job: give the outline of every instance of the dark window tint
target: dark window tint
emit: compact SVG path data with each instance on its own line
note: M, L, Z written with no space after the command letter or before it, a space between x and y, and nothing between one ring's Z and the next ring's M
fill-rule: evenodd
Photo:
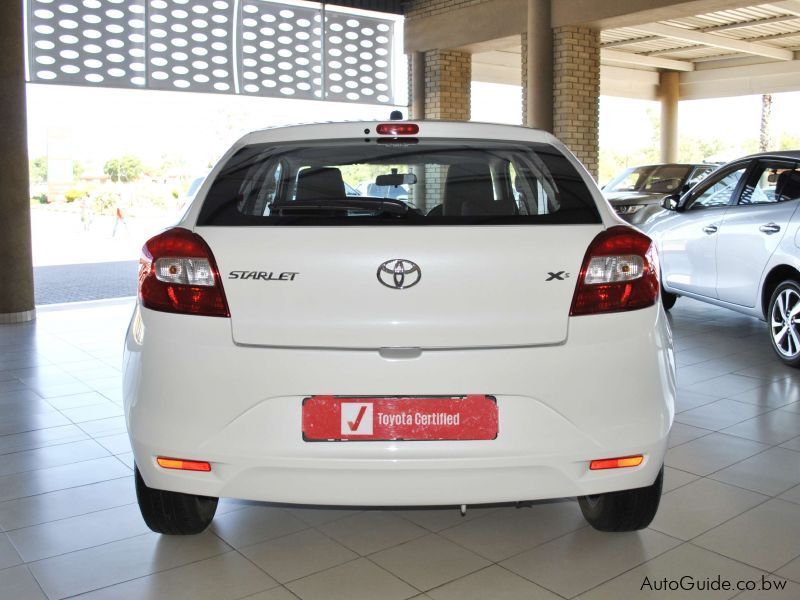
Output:
M800 171L795 163L777 162L761 162L754 170L747 183L739 199L738 205L759 204L765 204L789 201L800 198Z
M405 139L396 143L355 140L254 145L243 148L228 161L214 182L201 209L198 225L362 225L366 224L425 225L560 223L600 223L600 218L590 191L568 159L551 145L500 142Z

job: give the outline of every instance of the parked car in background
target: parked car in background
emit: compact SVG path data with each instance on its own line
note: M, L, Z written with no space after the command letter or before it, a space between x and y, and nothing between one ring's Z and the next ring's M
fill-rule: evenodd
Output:
M659 250L662 273L662 292L665 308L671 308L678 296L686 296L728 308L766 320L773 349L783 362L794 367L800 366L800 214L800 150L752 155L724 165L687 193L667 196L663 206L673 212L644 229L654 240Z
M379 506L462 505L577 496L585 518L597 529L619 531L646 528L658 509L663 477L663 462L674 412L675 376L671 334L660 300L657 261L651 239L633 227L621 225L587 172L561 142L548 133L521 127L436 121L336 123L270 129L246 135L220 160L179 225L146 241L140 265L139 296L126 339L123 393L126 419L134 454L137 496L143 517L152 530L170 534L200 533L212 521L219 497L306 504ZM342 174L356 172L380 189L403 189L409 199L347 194ZM415 173L429 173L424 189Z
M661 200L667 195L685 192L716 168L717 164L657 164L628 168L605 185L602 191L622 219L637 226L645 222L653 215L662 212Z

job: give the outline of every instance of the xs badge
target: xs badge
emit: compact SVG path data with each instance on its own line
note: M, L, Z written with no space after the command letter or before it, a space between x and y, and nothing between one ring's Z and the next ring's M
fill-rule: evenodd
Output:
M548 272L548 276L545 281L552 281L554 280L563 281L567 278L569 278L570 274L566 272L562 271L556 272Z

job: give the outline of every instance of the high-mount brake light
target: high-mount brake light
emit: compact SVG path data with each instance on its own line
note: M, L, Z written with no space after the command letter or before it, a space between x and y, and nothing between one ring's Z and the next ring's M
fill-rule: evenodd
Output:
M659 295L659 271L657 254L651 238L636 230L625 226L616 226L603 231L594 239L586 253L580 272L569 316L574 316L635 310L655 305Z
M163 457L157 457L157 464L161 467L167 469L184 470L189 471L210 472L211 470L211 464L205 461L199 461L179 459Z
M419 133L419 125L411 123L382 123L376 126L376 134L381 135L401 136L404 135L415 135Z
M635 455L633 456L629 456L617 458L593 460L590 463L590 470L600 470L620 468L625 468L638 466L642 463L644 459L643 455Z
M142 249L139 272L139 296L143 306L156 311L206 316L230 317L229 310L215 260L209 247L199 235L182 228L171 228L148 240Z

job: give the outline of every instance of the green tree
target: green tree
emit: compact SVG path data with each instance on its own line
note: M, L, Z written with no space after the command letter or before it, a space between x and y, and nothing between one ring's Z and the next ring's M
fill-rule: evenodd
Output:
M78 181L85 171L85 167L81 162L77 161L73 161L73 168L72 166L73 174L73 179Z
M113 182L131 182L136 180L143 174L143 165L139 159L129 155L108 160L103 167L103 172L110 177Z
M790 134L786 133L783 133L779 136L778 147L779 150L794 150L800 148L800 136Z
M46 183L48 175L47 162L47 157L38 157L31 160L29 165L30 173L30 177L33 183Z

